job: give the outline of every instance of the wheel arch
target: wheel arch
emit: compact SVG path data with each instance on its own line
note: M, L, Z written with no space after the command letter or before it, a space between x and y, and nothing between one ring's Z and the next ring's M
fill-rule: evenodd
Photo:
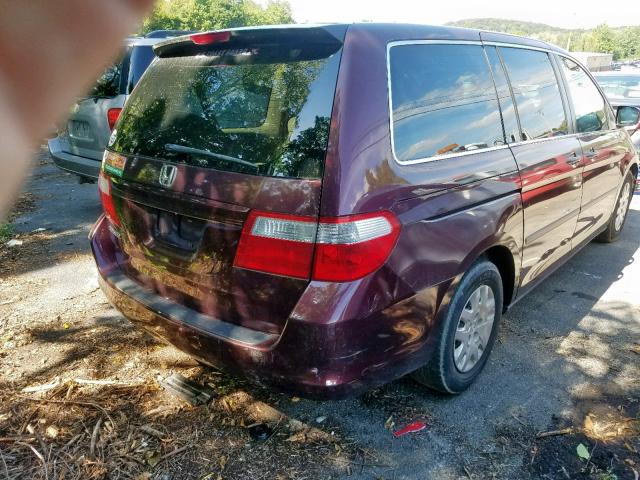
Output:
M486 250L482 255L495 265L499 272L501 277L503 289L503 307L507 307L513 301L516 288L516 268L514 255L510 249L503 245L495 245Z

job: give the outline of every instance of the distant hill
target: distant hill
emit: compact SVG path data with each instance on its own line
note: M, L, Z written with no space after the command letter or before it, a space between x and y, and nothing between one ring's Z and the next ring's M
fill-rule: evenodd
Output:
M601 25L593 29L572 29L556 27L540 23L494 18L480 18L476 19L468 19L451 22L447 25L488 30L508 33L536 38L573 51L593 51L614 54L614 58L640 58L640 26L619 27L613 28L606 25Z

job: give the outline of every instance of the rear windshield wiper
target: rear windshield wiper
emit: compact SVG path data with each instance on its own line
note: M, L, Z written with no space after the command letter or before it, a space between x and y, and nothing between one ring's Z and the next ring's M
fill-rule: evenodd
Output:
M221 160L239 164L256 169L257 170L259 166L250 162L238 158L217 153L202 149L194 148L177 144L165 144L165 150L173 152L205 156Z

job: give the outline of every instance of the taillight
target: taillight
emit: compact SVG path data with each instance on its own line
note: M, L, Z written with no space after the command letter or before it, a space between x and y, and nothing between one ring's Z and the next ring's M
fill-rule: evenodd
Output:
M234 263L238 267L282 275L301 278L309 278L311 267L317 224L314 218L288 215L274 214L267 212L252 211L245 223Z
M389 212L379 212L374 214L370 214L331 218L321 218L318 228L317 241L312 278L316 280L343 282L354 280L363 277L379 268L386 260L394 247L400 231L400 225L396 218Z
M108 123L110 130L114 130L113 129L121 113L122 109L123 108L112 108L107 111L107 117Z
M194 34L190 36L192 42L197 45L205 45L220 42L226 42L230 39L231 35L231 31L225 31L221 32L207 32Z
M98 180L98 186L100 194L100 197L104 212L108 220L113 224L120 227L120 222L116 210L112 195L112 183L111 178L101 171Z
M378 212L370 214L348 216L332 218L322 217L318 223L314 217L303 217L257 211L252 211L245 223L234 263L237 267L300 278L311 278L315 280L342 282L355 280L375 271L385 262L394 246L400 231L400 224L390 212Z

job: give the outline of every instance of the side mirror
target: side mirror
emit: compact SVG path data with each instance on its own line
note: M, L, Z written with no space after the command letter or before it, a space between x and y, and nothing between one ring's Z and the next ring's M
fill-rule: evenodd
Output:
M579 133L599 131L602 127L602 123L600 119L596 113L590 113L577 118L576 122L577 130Z
M618 127L633 127L637 126L640 122L640 108L636 107L626 106L618 107L616 115L616 122Z

